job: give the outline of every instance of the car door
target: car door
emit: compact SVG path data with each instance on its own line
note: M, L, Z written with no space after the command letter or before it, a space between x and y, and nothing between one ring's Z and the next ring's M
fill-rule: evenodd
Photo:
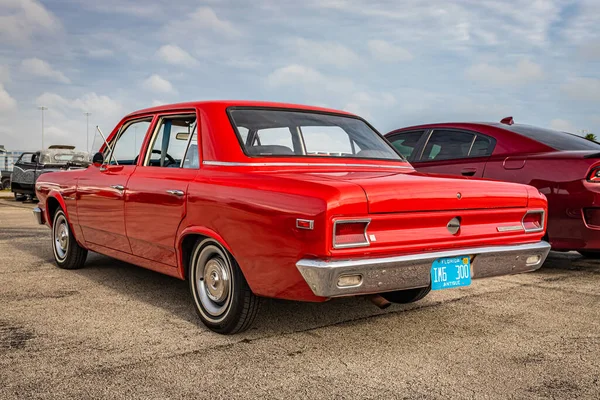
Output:
M125 218L128 237L134 255L175 267L177 266L176 247L176 237L179 226L186 213L188 185L198 173L199 162L196 128L196 112L184 112L176 114L164 114L159 116L146 152L129 180L125 203Z
M135 169L145 136L152 122L152 115L142 118L126 120L119 128L118 133L111 139L110 148L104 148L105 161L100 167L91 166L79 177L76 202L79 221L85 241L112 249L131 254L131 248L126 235L125 222L125 199L129 178Z
M22 154L14 165L12 179L12 191L20 193L29 193L34 190L35 174L37 166L37 161L40 153L26 152Z
M419 171L429 173L435 173L466 176L471 177L483 177L486 163L495 146L495 139L475 132L456 129L434 128L429 133L418 155L413 156L412 164Z

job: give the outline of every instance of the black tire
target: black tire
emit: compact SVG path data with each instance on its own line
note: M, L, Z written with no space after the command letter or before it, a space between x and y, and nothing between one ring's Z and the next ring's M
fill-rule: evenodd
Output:
M584 257L586 258L595 259L600 259L600 251L596 251L590 250L591 251L582 250L577 251Z
M404 304L412 303L418 301L422 299L431 291L431 286L427 287L421 288L395 291L393 292L381 293L381 296L387 300L393 303L397 303Z
M54 215L52 227L52 247L56 265L60 268L67 269L77 269L83 267L87 257L88 251L80 246L74 238L66 216L63 210L59 208Z
M14 195L15 201L22 201L26 200L27 196L23 194L14 192Z
M6 179L2 181L1 189L4 190L8 190L10 187L10 180L8 179Z
M232 256L217 242L211 238L197 241L192 254L189 265L189 286L196 310L203 323L212 331L222 334L233 334L241 332L249 328L254 320L260 308L260 298L253 294L241 270Z

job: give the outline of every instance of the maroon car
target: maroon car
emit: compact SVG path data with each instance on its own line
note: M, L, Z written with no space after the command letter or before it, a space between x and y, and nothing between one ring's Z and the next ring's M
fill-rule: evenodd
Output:
M499 123L439 123L415 126L395 130L384 135L420 172L447 174L507 181L528 184L536 187L548 197L549 211L547 236L554 250L564 251L575 250L588 257L600 258L600 144L572 134L520 124L514 124L512 117L507 117Z

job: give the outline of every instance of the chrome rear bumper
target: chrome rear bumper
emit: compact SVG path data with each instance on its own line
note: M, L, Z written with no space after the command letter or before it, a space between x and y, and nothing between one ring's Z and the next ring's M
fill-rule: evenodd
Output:
M542 241L535 243L518 245L472 248L390 257L340 260L303 259L297 262L296 266L316 296L333 297L379 293L430 286L430 270L434 261L439 258L465 256L471 256L471 277L475 279L534 271L541 267L551 248L547 242ZM338 286L339 277L346 275L362 275L362 282L356 286L346 287ZM539 255L539 259L527 261L531 257L536 259Z
M36 207L33 209L33 213L37 220L38 224L43 225L45 224L43 210L38 207Z

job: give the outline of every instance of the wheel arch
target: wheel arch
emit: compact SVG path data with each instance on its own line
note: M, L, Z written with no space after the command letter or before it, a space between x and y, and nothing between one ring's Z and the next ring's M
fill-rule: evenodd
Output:
M54 217L57 210L61 208L65 214L67 221L71 224L67 208L63 198L57 191L53 191L48 194L45 204L46 221L48 221L49 226L52 227Z
M232 250L225 240L216 232L208 228L207 227L186 227L180 234L177 240L177 251L179 275L181 279L187 280L188 276L190 259L196 242L201 239L213 239L231 254L234 254Z

